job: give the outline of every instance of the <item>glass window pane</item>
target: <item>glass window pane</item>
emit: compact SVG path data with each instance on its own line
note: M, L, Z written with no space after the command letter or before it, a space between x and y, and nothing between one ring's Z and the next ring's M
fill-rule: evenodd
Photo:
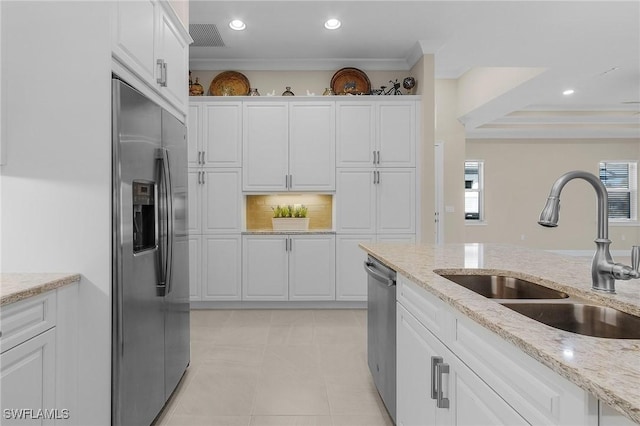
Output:
M610 219L629 219L631 216L631 194L628 192L609 192L608 202L609 216Z

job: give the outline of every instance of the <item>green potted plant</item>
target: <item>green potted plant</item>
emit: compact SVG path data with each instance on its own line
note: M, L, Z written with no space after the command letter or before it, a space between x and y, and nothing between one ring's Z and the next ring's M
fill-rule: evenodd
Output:
M308 211L307 207L303 205L279 205L272 207L273 213L272 224L273 230L280 231L304 231L308 230L309 222L309 218L307 217Z

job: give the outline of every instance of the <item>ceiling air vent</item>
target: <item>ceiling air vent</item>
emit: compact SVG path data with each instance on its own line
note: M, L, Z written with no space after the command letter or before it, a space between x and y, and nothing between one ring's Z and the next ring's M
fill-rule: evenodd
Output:
M189 33L194 41L194 43L190 46L213 47L224 47L225 45L215 24L189 24Z

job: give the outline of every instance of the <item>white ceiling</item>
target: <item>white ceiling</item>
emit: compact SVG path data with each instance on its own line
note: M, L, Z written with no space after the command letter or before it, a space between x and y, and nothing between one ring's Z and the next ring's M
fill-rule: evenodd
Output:
M434 54L436 77L456 79L476 67L544 67L545 72L461 118L470 137L640 137L640 0L624 1L409 1L244 1L190 0L190 24L216 24L225 47L190 47L190 67L195 70L336 70L346 66L369 70L408 70L422 54ZM322 23L331 16L342 20L342 27L332 33L324 28ZM230 19L242 19L248 27L244 32L233 31L228 26ZM560 93L570 86L577 92L569 98Z

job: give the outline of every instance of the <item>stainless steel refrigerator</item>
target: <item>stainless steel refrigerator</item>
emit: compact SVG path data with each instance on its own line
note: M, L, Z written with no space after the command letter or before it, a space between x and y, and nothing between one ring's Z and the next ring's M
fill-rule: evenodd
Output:
M187 209L187 152L186 129L183 123L139 92L114 76L112 80L113 195L112 322L112 425L149 425L159 413L184 374L190 360Z

